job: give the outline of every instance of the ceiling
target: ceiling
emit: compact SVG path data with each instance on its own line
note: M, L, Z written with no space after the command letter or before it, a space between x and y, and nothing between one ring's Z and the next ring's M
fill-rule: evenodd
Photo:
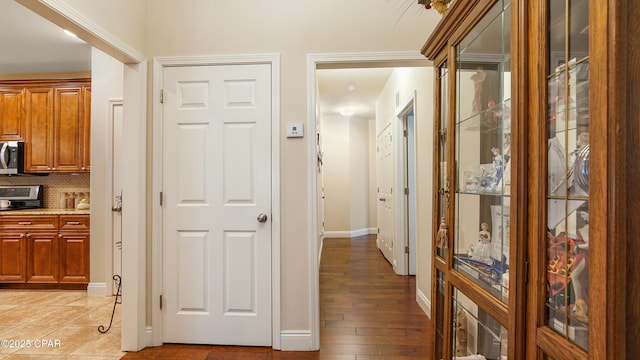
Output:
M368 118L372 119L375 118L375 104L377 99L394 68L386 67L388 68L361 68L339 69L325 69L317 70L317 76L320 110L323 115L332 115L355 116Z
M0 43L2 47L0 54L0 74L91 71L91 46L79 39L66 35L61 28L12 0L0 0ZM340 115L342 111L353 111L352 115L371 119L375 117L375 103L393 69L389 67L368 67L364 68L334 69L318 70L317 75L319 91L319 104L323 115Z
M89 71L91 70L91 47L83 41L65 34L61 28L12 0L0 0L0 43L2 47L0 54L0 74Z

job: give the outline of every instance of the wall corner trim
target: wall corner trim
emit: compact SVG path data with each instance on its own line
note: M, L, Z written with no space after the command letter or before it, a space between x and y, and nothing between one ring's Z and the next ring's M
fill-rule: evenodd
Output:
M429 318L431 318L431 306L429 298L423 293L421 289L417 289L416 294L416 300L421 309L422 309Z
M286 351L315 351L320 349L318 348L314 348L312 344L312 338L310 330L285 330L280 332L281 342L281 350Z
M107 289L107 284L105 283L89 283L87 287L87 295L90 296L108 296L110 295Z

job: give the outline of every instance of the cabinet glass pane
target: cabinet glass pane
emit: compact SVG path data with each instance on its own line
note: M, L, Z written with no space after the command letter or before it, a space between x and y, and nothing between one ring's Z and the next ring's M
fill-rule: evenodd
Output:
M440 115L438 131L438 147L437 149L440 167L439 169L438 184L438 219L446 219L449 202L449 189L447 160L447 120L449 116L449 103L448 99L449 81L449 75L446 61L439 69L440 99ZM436 254L443 258L447 258L448 240L443 238L437 241L436 245Z
M436 306L435 325L436 324L435 338L436 340L434 345L435 349L436 358L440 360L443 356L444 332L444 306L445 302L444 300L446 283L445 280L445 275L441 271L437 271L436 280L437 278L436 290L436 294L437 298L435 302Z
M453 310L453 333L452 354L456 357L463 357L471 355L482 355L487 359L506 359L507 342L506 329L457 289L454 289Z
M460 43L457 56L457 100L455 138L456 179L455 186L454 268L501 300L504 291L502 277L508 270L510 241L510 215L511 122L510 15L509 2L498 1L488 13Z
M547 78L548 111L547 118L547 197L546 222L547 290L546 316L547 325L583 349L588 348L588 299L589 191L590 157L589 134L589 55L588 32L588 0L549 0L550 22L549 44L550 48L549 71Z

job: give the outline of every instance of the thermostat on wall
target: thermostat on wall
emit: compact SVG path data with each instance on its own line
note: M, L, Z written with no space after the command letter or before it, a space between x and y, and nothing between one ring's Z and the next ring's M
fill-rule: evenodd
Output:
M286 134L288 138L294 138L303 137L303 124L301 123L287 123L286 126Z

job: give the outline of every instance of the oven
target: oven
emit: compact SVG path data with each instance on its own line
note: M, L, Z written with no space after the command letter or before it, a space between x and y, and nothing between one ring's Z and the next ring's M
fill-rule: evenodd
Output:
M41 208L43 207L44 189L43 185L0 185L0 211Z

